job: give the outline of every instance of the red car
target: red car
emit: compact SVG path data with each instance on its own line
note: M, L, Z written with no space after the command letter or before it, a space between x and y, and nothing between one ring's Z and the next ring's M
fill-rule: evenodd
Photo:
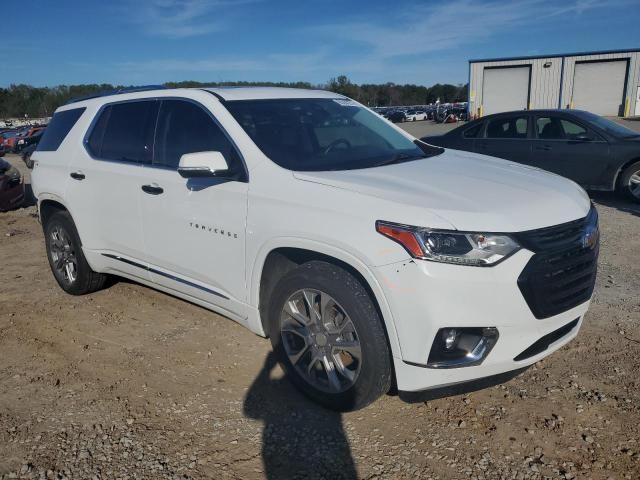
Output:
M18 130L10 130L2 133L0 137L2 142L2 146L3 146L5 150L11 152L17 141Z
M20 153L23 148L29 143L26 139L32 137L45 129L45 127L38 126L32 127L25 131L20 132L15 138L11 151L14 153Z
M0 159L0 211L4 211L19 207L23 203L25 196L25 190L20 173L5 160Z

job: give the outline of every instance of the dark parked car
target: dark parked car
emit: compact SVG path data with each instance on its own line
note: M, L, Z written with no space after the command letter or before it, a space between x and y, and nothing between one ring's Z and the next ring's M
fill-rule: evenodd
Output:
M31 155L35 149L44 132L44 128L36 132L32 135L24 138L20 140L18 144L19 146L18 152L19 152L23 160L28 168L32 168Z
M0 211L10 210L19 206L23 203L25 196L25 191L20 172L4 160L0 159Z
M37 148L37 144L31 144L26 147L20 152L20 155L23 161L28 168L31 169L33 168L33 162L31 158L33 153L36 149Z
M397 123L401 123L406 121L406 116L404 112L399 110L394 111L390 112L384 116L392 122Z
M589 190L616 190L640 203L640 134L610 120L588 112L576 110L533 110L503 113L486 116L457 128L441 136L423 137L423 141L437 146L480 153L501 158L551 171L573 180Z
M30 128L20 136L17 137L13 149L13 153L20 153L24 148L33 143L37 143L44 130L44 127L33 127Z

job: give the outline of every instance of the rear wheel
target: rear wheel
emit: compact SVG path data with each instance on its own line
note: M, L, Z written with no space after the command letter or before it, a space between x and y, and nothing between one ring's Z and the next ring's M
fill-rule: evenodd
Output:
M91 269L83 253L79 237L71 216L65 211L58 211L48 218L44 226L44 230L47 254L50 266L56 280L62 289L66 292L73 295L81 295L93 292L102 288L106 280L106 275L95 272Z
M303 264L287 274L275 288L269 310L271 341L277 357L288 377L301 391L315 401L330 409L341 411L355 410L370 404L390 389L392 371L391 356L382 321L369 294L355 277L340 267L326 262L314 261Z
M627 198L636 202L640 202L640 162L636 162L625 169L622 173L619 180L618 190L627 197Z

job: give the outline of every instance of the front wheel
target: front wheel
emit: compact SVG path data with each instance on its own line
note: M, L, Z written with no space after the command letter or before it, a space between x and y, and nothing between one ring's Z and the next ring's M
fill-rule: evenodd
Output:
M313 261L301 265L285 275L275 288L269 310L270 336L275 354L291 382L311 399L332 410L343 411L357 410L371 403L390 390L392 370L391 355L382 321L373 301L366 290L354 276L342 268L326 262Z
M98 290L103 287L106 281L106 275L94 272L89 265L83 253L79 237L71 216L65 211L59 211L50 216L43 226L44 230L47 254L50 266L53 274L60 287L66 292L73 295L82 295Z
M627 197L627 198L636 202L640 202L640 162L636 162L625 169L621 174L618 186L618 190Z

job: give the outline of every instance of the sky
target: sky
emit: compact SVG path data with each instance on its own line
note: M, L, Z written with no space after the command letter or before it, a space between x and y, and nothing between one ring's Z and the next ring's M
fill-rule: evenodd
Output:
M132 0L34 0L29 3L24 21L20 20L21 5L16 1L0 32L0 86L23 83L39 86L87 83L107 83L123 85L143 85L185 80L208 81L305 81L320 85L335 76L346 75L355 83L410 83L422 85L467 83L469 59L635 48L640 48L640 0L515 0L511 1L447 0Z

